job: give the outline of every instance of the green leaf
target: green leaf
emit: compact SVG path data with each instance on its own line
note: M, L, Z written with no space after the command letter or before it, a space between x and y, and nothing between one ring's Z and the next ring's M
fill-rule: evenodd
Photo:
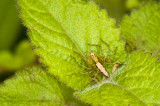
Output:
M137 49L144 50L152 52L156 55L159 49L160 45L160 35L159 37L160 29L160 13L159 15L160 4L158 3L151 3L144 6L138 11L133 11L131 15L129 16L125 16L121 24L121 26L123 37L127 42L127 47L128 47L132 50Z
M139 8L147 4L148 3L152 3L157 0L127 0L126 3L126 8L129 10L136 8Z
M90 103L95 106L99 106L97 105L104 106L109 105L109 106L113 105L117 106L137 105L135 106L156 106L160 105L160 75L159 77L160 69L160 64L155 57L153 58L150 53L138 52L134 52L128 57L125 63L126 65L111 75L111 79L107 80L101 84L95 86L91 88L85 90L81 92L77 92L75 95L79 97L79 98L87 103Z
M13 53L12 53L8 50L6 50L0 51L0 68L4 69L2 70L12 71L16 71L27 66L32 64L36 61L36 57L32 50L32 49L28 41L26 40L22 40L24 41L21 41L19 45L16 48L15 52Z
M14 44L16 39L17 39L19 31L20 31L20 19L19 21L17 10L15 4L15 0L0 0L0 50L9 49Z
M93 52L98 55L102 58L103 53L107 58L110 52L110 58L111 62L116 62L117 60L121 62L124 60L126 55L124 51L124 42L120 38L120 30L117 28L115 28L115 21L109 18L104 10L100 10L93 2L89 2L77 0L50 0L46 1L42 0L19 0L18 5L21 11L20 15L23 20L25 25L27 26L29 30L28 34L31 40L31 42L35 49L36 55L37 53L42 63L49 67L49 72L59 77L60 80L66 83L70 86L75 89L83 89L92 79L91 75L82 75L82 74L90 71L77 64L81 64L86 67L89 67L88 62L90 54ZM97 46L91 46L90 44L98 45L102 47L101 48ZM107 44L103 43L102 40L106 42ZM115 59L111 59L112 56Z
M6 81L5 80L5 84L1 85L0 90L0 101L1 105L6 106L13 105L20 106L37 106L42 105L46 106L51 105L57 106L72 105L70 104L78 106L79 105L85 105L81 103L72 96L73 90L69 88L68 88L63 84L59 83L55 78L46 72L47 71L41 68L33 67L34 68L30 68L26 69L22 72L17 73L16 77L10 79Z
M126 6L128 9L132 9L140 6L141 3L140 0L127 0L126 2Z

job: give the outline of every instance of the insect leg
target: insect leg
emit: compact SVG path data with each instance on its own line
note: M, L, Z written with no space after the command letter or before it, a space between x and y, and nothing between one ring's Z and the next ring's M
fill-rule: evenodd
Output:
M100 39L108 48L108 59L110 59L111 53L110 45L106 42L101 39Z
M117 46L114 52L113 57L110 59L113 60L115 56L117 51Z
M83 65L79 64L73 56L71 56L73 59L79 66L84 68L88 70L91 70L91 68L89 68Z
M96 80L97 76L99 72L98 68L97 71L97 72L93 79L94 80Z
M116 55L117 51L117 47L115 48L113 56L111 58L111 52L110 45L101 39L102 42L108 46L109 52L108 58L110 61L114 59Z
M158 54L160 50L160 48L158 48L154 54L152 54L153 57L158 55Z
M78 55L86 62L87 62L86 58L79 53L75 51L72 52Z
M68 75L68 76L77 75L77 76L80 75L87 75L92 73L92 71L88 72L82 73L73 73Z

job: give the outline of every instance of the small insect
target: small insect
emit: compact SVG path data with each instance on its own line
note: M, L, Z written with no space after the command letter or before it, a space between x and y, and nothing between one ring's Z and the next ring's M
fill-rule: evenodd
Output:
M90 46L94 46L99 48L100 50L100 55L96 55L96 54L92 52L89 56L83 55L85 56L81 56L81 54L80 54L76 52L73 52L77 54L82 57L82 58L84 61L84 63L80 63L76 61L76 59L72 56L71 56L74 60L79 66L84 68L85 69L89 71L82 73L79 74L83 75L87 75L90 74L92 78L93 81L95 82L99 81L97 82L101 82L103 80L103 76L107 77L109 78L110 76L108 72L107 71L104 66L111 64L113 65L112 72L115 72L118 67L121 63L118 61L114 63L113 64L113 60L116 54L116 50L118 49L115 49L114 54L113 54L111 59L110 55L111 56L110 50L111 51L109 44L108 44L104 41L101 38L102 43L104 43L108 48L108 54L107 52L108 57L105 56L105 52L103 50L101 45L93 44L87 44ZM98 73L102 72L102 74L100 74Z
M121 63L118 61L117 62L112 64L114 64L112 71L113 72L115 72L117 68Z
M107 77L109 77L109 75L107 71L104 67L99 61L97 56L93 53L90 54L90 55L93 60L96 64L97 68Z

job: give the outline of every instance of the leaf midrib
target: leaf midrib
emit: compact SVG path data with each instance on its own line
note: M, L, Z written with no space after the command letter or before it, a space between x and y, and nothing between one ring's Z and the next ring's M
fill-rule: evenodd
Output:
M48 6L44 6L46 5L42 3L44 2L39 1L43 6L46 10L48 14L49 13L55 21L56 22L60 25L65 34L70 40L74 45L76 48L80 53L83 57L84 61L85 59L85 55L81 50L80 48L76 43L71 37L65 30L61 23L57 20L56 20L52 14L48 11L48 8L45 8ZM24 0L22 1L27 4ZM31 9L31 8L30 7L30 9Z
M135 97L140 101L142 101L140 102L147 106L147 104L140 98L134 93L131 91L125 88L121 85L116 83L110 83L117 86L128 92Z
M101 86L105 84L112 84L112 85L120 87L120 88L134 96L136 98L142 103L146 106L148 105L140 98L134 93L131 91L125 88L121 85L113 81L109 81L109 80L106 82L99 86ZM94 87L90 89L91 88L88 88L85 90L80 93L84 93L92 90L93 89L97 88L97 86ZM99 87L98 88L99 90Z

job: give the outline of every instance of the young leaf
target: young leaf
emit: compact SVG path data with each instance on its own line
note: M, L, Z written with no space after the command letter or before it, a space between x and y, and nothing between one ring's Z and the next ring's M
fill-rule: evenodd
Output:
M124 42L120 38L120 31L117 27L116 29L114 20L110 19L109 18L104 10L99 10L98 6L96 6L93 2L89 2L77 0L50 0L46 1L42 0L19 0L18 4L21 11L20 15L23 20L25 25L27 26L29 30L28 34L31 40L31 42L35 48L35 52L39 55L42 63L49 67L49 72L59 77L60 80L67 83L68 86L72 86L75 89L83 89L92 80L91 75L82 75L82 73L86 73L90 71L78 64L81 64L88 68L89 66L87 65L88 59L87 57L93 52L101 56L101 58L103 53L107 57L114 57L113 62L118 61L122 62L125 57L124 46ZM90 44L98 45L100 46L94 46ZM102 42L103 39L106 43Z
M0 68L2 68L4 70L11 71L15 71L25 67L28 65L29 65L33 64L36 60L36 57L32 50L32 49L28 41L26 40L22 40L24 41L21 41L19 45L16 48L15 52L13 53L9 52L11 51L6 50L0 51Z
M55 78L46 72L47 71L40 68L35 67L31 69L26 69L25 71L21 72L16 75L16 78L13 78L6 81L4 85L1 85L0 90L0 102L2 106L9 105L17 105L30 106L32 105L37 106L42 105L46 106L51 105L57 106L58 105L62 106L71 104L76 105L85 105L81 103L72 96L73 92L73 90L69 88L67 88L64 84L60 84Z
M160 105L160 75L159 77L160 69L160 65L159 61L158 63L156 58L151 57L150 53L136 52L132 53L127 59L124 67L118 70L114 73L112 74L111 79L107 81L102 84L96 86L85 90L81 92L77 92L76 94L79 98L87 103L90 103L95 106L102 105L104 106L109 105L109 106L113 105L117 106L118 105L125 106L129 105L146 106L156 106Z
M149 3L151 3L157 0L127 0L126 3L126 7L128 10L132 10L132 9L141 7L146 4Z
M132 16L125 16L121 24L121 26L123 37L127 42L128 46L133 49L142 49L144 50L153 52L156 55L159 50L160 44L160 35L159 37L160 29L160 13L159 15L160 4L158 3L153 3L153 2L144 6L138 11L133 11L131 15Z
M141 3L140 0L126 0L126 7L131 10L132 9L140 6ZM143 0L143 2L144 2L144 1Z

